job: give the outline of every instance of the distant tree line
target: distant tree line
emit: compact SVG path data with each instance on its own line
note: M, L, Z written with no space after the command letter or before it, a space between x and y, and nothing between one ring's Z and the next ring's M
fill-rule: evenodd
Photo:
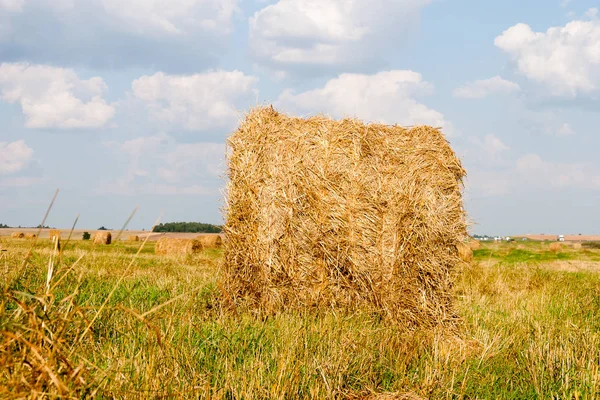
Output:
M210 224L197 222L172 222L168 223L161 223L154 228L153 232L179 232L202 233L219 233L222 231L222 227L217 225Z
M25 228L30 229L35 228L52 229L54 229L48 226L43 226L39 225L34 227L21 227L19 224L18 228ZM12 228L12 227L5 224L0 223L0 228Z

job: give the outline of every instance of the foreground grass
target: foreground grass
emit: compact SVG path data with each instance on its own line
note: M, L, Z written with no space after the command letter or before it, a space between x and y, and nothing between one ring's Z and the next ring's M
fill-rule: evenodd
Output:
M19 268L28 249L25 241L6 241L2 244L9 249L6 262L0 260L2 282L7 288L0 303L0 397L37 396L49 393L75 397L132 398L206 397L231 399L310 398L365 398L380 393L406 393L429 398L521 399L526 398L600 398L600 274L593 272L564 272L545 267L554 261L600 258L600 251L567 249L560 253L550 253L541 243L519 248L495 244L476 251L476 262L459 273L455 293L458 311L464 322L460 337L431 333L407 332L368 314L345 315L331 311L285 313L265 318L244 311L238 315L224 314L219 307L218 267L221 255L215 251L192 257L174 258L154 257L151 245L131 264L138 247L127 244L99 247L81 241L66 249L56 265L49 293L45 290L48 261L52 256L49 242L41 242L26 270Z

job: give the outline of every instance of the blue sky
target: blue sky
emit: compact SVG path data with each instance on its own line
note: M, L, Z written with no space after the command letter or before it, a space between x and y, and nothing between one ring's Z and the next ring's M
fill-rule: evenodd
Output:
M0 0L0 222L11 225L38 225L56 188L62 191L47 223L68 228L79 213L81 228L120 227L137 204L141 207L130 227L148 229L163 211L163 221L191 220L222 223L226 137L235 129L244 111L257 104L271 104L285 112L301 116L322 112L337 118L353 116L366 120L405 125L426 124L441 126L467 170L465 205L475 233L504 234L531 233L600 233L600 161L597 155L600 141L600 5L596 0L545 0L489 2L458 0Z

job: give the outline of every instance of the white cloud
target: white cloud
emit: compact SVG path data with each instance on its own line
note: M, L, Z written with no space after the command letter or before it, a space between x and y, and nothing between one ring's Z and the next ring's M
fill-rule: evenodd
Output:
M10 0L0 0L0 11L3 4L21 12L0 12L0 59L9 62L25 61L40 64L48 64L73 67L85 66L93 69L137 66L172 72L196 71L212 65L227 45L227 36L231 33L233 16L238 12L238 0L31 0L24 1Z
M186 35L199 29L221 34L230 33L232 16L237 9L237 0L129 0L124 2L120 0L101 0L105 11L110 16L116 17L120 21L119 26L142 35L159 36L164 34L169 35Z
M26 167L32 159L33 151L30 147L27 146L23 139L12 142L0 142L0 175L5 175L14 173L19 171Z
M534 32L528 24L518 24L508 29L495 39L495 45L510 55L515 62L520 73L532 80L548 87L553 95L573 97L582 94L588 94L600 90L600 20L573 21L562 27L553 27L544 32Z
M557 188L571 187L589 189L600 189L600 172L594 166L587 163L565 163L544 161L538 154L533 153L522 156L517 160L515 173L530 185L539 186L549 186Z
M421 74L412 71L402 70L394 70L377 73L373 75L355 74L343 74L327 82L323 88L311 90L297 94L290 90L284 91L277 102L278 106L284 110L299 113L315 113L322 112L330 114L335 118L356 117L366 121L407 126L420 124L424 124L446 128L446 134L450 129L450 125L444 118L442 114L418 102L415 97L431 94L433 90L432 85L427 82L423 81Z
M498 76L488 79L475 81L454 89L454 97L473 99L480 99L496 94L511 94L520 91L520 86L513 82L504 79Z
M0 10L4 10L10 12L18 12L22 11L25 0L0 0Z
M254 86L258 80L254 77L246 75L239 71L213 71L205 73L192 75L168 75L161 72L150 76L143 76L133 82L132 86L135 97L145 103L155 119L169 124L180 125L189 130L232 129L235 125L239 116L237 107L248 107L255 99L255 93Z
M598 17L599 12L598 8L591 8L587 10L584 15L589 18L593 18L591 19Z
M103 80L99 77L95 77L85 80L80 79L73 70L41 65L31 65L23 63L11 64L0 64L0 94L3 101L10 103L19 103L26 118L26 126L32 128L97 128L106 124L115 114L115 108L107 103L102 97L107 88Z
M565 8L574 0L561 0L560 2L560 6L563 8Z
M564 123L563 125L559 127L556 133L556 136L561 137L563 137L575 135L575 133L574 131L568 123Z
M274 4L269 5L254 14L249 21L251 47L258 58L269 63L282 66L301 65L331 66L361 63L377 55L378 42L383 43L379 38L390 37L417 20L419 11L432 0L328 0L281 0Z
M125 173L114 181L102 186L99 191L125 195L150 194L164 195L187 194L216 194L222 185L221 177L225 174L225 143L179 143L167 135L160 134L153 136L136 138L122 143L112 142L107 144L123 162L125 166Z

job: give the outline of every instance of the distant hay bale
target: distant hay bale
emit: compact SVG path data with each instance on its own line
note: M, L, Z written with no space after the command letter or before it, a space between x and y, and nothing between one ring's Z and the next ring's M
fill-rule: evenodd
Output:
M198 236L195 238L200 241L205 249L214 248L218 248L222 247L223 242L220 234L206 234Z
M574 248L572 249L582 249L582 244L580 243L573 243L572 247Z
M459 257L462 261L466 263L470 263L472 261L473 257L473 252L470 244L460 243L457 245L457 249Z
M59 239L61 238L61 230L57 229L50 229L49 232L49 238L51 239L55 237Z
M556 242L554 242L550 244L549 249L552 252L556 252L554 253L560 252L563 248L563 247L560 243Z
M128 237L128 241L138 242L140 240L139 236L135 235L129 235Z
M12 238L21 239L25 237L25 233L21 232L13 232L11 236Z
M25 233L25 238L29 240L32 240L37 238L37 235L33 233L27 233L26 235Z
M93 239L93 243L96 244L110 245L111 243L112 237L111 232L107 231L99 231L94 234Z
M334 120L321 116L304 119L288 117L270 108L259 108L250 112L239 128L228 140L228 181L222 284L224 300L230 306L243 303L268 313L289 308L323 307L374 311L409 328L432 327L454 321L456 316L452 301L453 270L460 262L457 246L467 236L461 189L465 172L446 139L438 129L426 126L410 128L363 123L355 119Z
M160 255L185 255L197 253L203 251L203 245L199 240L195 239L190 239L170 238L164 237L159 239L156 243L155 248L155 254Z
M475 239L471 239L469 242L469 246L471 250L479 250L481 247L481 242Z

